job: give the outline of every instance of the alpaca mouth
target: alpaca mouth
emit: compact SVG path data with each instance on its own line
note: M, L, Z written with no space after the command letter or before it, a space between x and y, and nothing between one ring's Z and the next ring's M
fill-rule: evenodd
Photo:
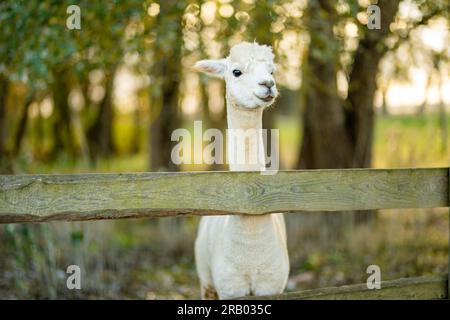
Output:
M270 95L270 94L264 97L261 97L255 94L256 97L265 102L269 102L273 100L274 98L274 96Z

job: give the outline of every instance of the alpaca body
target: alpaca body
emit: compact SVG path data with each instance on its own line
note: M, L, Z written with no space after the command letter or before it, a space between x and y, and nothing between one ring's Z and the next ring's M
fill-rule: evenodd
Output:
M285 289L289 271L289 263L286 245L286 237L284 220L282 214L271 214L263 216L210 216L201 218L195 249L198 274L201 284L202 298L214 298L227 299L249 295L264 295L281 293Z
M289 263L286 240L285 222L282 214L269 214L260 216L210 216L201 218L195 246L196 265L200 281L203 300L213 298L228 299L248 295L257 295L278 294L283 292L287 282L289 271ZM195 66L202 71L222 77L226 82L227 119L229 132L239 130L246 133L240 149L235 150L236 144L227 143L230 171L265 171L265 161L262 134L262 115L264 108L271 104L278 93L272 76L273 68L273 55L269 47L245 43L232 48L229 58L218 61L201 61ZM236 153L240 155L245 154L244 162L234 162L229 156ZM244 70L246 77L240 77L235 70Z

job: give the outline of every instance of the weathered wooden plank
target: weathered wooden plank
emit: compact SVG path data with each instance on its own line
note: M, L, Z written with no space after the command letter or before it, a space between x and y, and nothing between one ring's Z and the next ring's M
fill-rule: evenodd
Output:
M39 222L51 220L73 220L112 219L134 217L155 217L185 215L238 214L260 214L276 212L360 210L390 208L448 207L448 168L435 169L369 169L282 171L274 175L262 175L257 172L211 172L165 173L97 174L69 175L42 175L0 176L0 223L27 222Z
M268 296L251 296L240 298L247 300L257 299L260 300L344 300L395 300L399 299L406 300L416 300L443 299L447 298L447 291L448 283L446 274L441 276L434 276L411 278L405 278L381 282L381 289L368 290L366 284L360 284L337 287L332 287L294 292L290 292L278 295Z

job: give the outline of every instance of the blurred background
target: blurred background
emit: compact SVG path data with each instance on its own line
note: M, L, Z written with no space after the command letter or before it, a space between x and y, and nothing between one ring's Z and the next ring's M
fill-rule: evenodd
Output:
M209 127L225 130L226 124L223 82L196 74L190 67L199 59L225 57L231 46L241 41L254 41L273 46L278 66L276 77L281 94L276 104L264 113L264 127L280 129L280 169L434 167L449 166L450 43L449 20L450 4L448 0L338 0L282 0L278 1L234 0L95 1L5 0L0 3L0 174L226 170L226 166L191 165L179 167L170 162L171 132L178 127L192 128L194 120L202 120L204 130ZM0 226L0 298L122 298L155 299L200 298L193 256L193 248L198 218L155 219L37 224L13 224ZM302 213L287 215L288 235L291 269L288 291L365 282L367 265L380 265L383 280L447 272L448 208L422 210L385 210L376 212ZM82 290L67 290L65 269L73 263L82 268ZM66 26L67 6L77 4L81 10L81 30L69 30ZM380 7L381 29L367 29L369 4L376 4Z

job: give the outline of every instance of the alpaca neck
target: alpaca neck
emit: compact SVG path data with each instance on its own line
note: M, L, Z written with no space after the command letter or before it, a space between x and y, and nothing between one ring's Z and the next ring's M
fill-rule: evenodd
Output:
M227 151L229 159L229 167L230 171L265 171L264 148L262 130L262 116L263 108L252 109L248 109L236 106L227 99L227 110L228 136Z
M230 163L229 167L230 171L265 171L264 152L262 130L262 116L263 108L251 109L247 109L234 105L227 97L227 119L229 131L244 130L249 138L246 138L244 144L247 155L244 163ZM233 235L240 237L253 237L259 234L267 234L267 230L271 228L272 220L271 215L246 216L242 215L229 216L229 222L233 230ZM227 145L228 157L232 152L229 139ZM236 148L238 153L244 152L243 148ZM250 161L252 159L257 161Z

